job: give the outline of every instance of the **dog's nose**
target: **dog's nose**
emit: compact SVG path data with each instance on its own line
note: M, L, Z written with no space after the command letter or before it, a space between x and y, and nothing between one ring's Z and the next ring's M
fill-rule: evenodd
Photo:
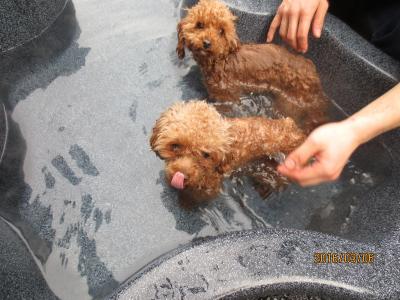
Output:
M203 44L204 49L209 49L211 46L211 42L207 40L205 40L204 39Z

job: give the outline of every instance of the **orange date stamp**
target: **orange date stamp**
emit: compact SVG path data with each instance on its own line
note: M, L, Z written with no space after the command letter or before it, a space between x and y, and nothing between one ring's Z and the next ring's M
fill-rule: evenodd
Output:
M358 264L373 264L376 257L375 253L371 252L340 252L342 253L336 252L314 252L314 264L335 264L339 263Z

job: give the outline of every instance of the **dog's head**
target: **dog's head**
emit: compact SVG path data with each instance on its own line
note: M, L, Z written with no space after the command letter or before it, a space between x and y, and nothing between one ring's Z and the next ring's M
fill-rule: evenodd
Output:
M225 121L221 115L213 107L202 101L191 101L186 103L180 102L175 104L162 114L154 126L150 142L152 150L162 159L165 160L166 165L165 169L167 182L172 186L185 192L190 192L195 198L204 199L215 197L219 192L224 172L224 166L230 152L230 146L232 142L232 138L229 133L229 123Z
M188 10L187 15L177 26L178 36L178 40L177 51L179 58L183 58L185 54L184 50L185 46L197 57L212 58L216 59L225 57L230 53L236 51L240 43L236 31L234 22L236 18L231 12L225 4L217 0L200 0L198 4Z

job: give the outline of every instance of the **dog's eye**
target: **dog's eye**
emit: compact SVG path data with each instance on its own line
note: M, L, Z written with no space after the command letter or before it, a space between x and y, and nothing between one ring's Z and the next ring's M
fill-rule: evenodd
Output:
M210 154L206 152L202 152L202 156L206 159L208 159L210 156Z
M201 22L197 22L196 24L196 28L199 29L200 29L204 28L204 24Z
M180 149L180 145L175 143L173 144L171 144L171 149L172 151L176 151Z
M222 27L219 32L219 33L222 37L225 33L225 31Z

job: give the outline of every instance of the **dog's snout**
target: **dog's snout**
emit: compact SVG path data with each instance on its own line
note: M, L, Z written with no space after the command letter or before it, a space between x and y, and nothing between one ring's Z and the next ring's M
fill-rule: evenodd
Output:
M211 46L211 42L209 40L205 40L204 39L203 44L204 49L209 49Z

